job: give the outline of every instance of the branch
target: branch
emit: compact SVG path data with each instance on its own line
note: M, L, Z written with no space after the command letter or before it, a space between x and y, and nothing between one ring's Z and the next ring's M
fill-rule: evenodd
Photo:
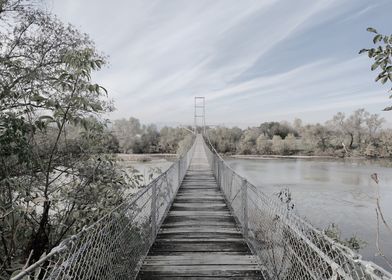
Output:
M71 228L76 221L75 219L62 231L64 232L60 233L60 235L54 244L54 246L57 246L61 241L70 228Z
M55 151L57 148L62 132L63 129L67 119L68 113L71 107L71 101L69 101L70 103L64 113L62 121L55 142L51 151L47 168L46 175L46 179L45 188L44 192L45 198L49 198L47 196L49 185L49 177L51 169L51 167ZM77 85L79 78L79 77L75 80L75 85L73 90L71 94L71 100L73 96L77 89Z
M385 256L381 248L380 247L380 237L379 239L380 234L380 230L379 213L377 208L374 210L376 211L377 223L376 240L376 246L378 254L385 260L389 267L390 266L392 269L392 260Z

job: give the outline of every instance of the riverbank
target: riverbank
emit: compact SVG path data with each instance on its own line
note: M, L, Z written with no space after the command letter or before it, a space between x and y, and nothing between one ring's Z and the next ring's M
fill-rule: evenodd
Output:
M126 161L146 162L159 159L163 159L171 161L177 159L179 155L175 154L165 154L161 153L159 154L115 154L118 159Z
M314 155L316 156L300 155L232 155L228 156L224 156L228 158L239 159L288 159L337 159L342 159L341 157L333 156L320 156ZM364 157L350 157L350 159L367 159Z

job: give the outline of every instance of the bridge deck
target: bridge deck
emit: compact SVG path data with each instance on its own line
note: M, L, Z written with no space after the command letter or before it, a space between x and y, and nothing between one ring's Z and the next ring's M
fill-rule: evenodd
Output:
M208 163L201 139L197 139L194 155L189 169L180 188L171 208L148 254L138 275L138 279L178 279L182 278L195 279L214 279L219 278L224 279L228 278L243 279L262 279L259 266L256 259L252 254L228 209L223 196L218 187Z

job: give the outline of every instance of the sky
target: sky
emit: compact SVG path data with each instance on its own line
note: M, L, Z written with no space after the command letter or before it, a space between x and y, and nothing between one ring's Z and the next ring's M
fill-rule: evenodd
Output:
M47 0L48 9L65 22L70 23L89 35L96 43L97 48L109 56L109 65L95 75L95 81L105 87L114 101L116 111L109 115L110 119L137 117L143 122L174 125L193 123L193 105L195 96L204 96L206 100L206 124L246 127L268 121L293 120L300 117L306 123L324 122L340 111L348 114L359 108L379 114L392 124L392 112L381 111L392 102L388 98L388 87L374 82L377 73L370 71L371 61L365 54L359 55L358 50L372 46L372 33L366 32L366 28L370 26L385 34L392 34L392 0L213 0Z

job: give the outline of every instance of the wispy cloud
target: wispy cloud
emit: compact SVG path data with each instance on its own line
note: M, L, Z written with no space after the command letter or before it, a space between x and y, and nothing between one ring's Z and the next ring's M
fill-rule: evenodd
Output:
M366 25L379 25L383 28L388 27L389 15L387 11L392 9L392 2L385 0L369 1L327 0L314 1L308 0L268 0L264 1L208 0L173 1L155 0L117 1L109 6L108 2L88 0L52 1L53 11L65 20L71 22L91 35L98 47L110 56L110 67L97 75L97 79L108 88L118 110L110 117L114 118L134 116L150 122L168 122L191 123L193 95L206 95L208 120L215 123L257 123L268 119L302 117L309 121L322 121L338 110L349 111L361 106L376 111L388 103L384 89L373 82L373 74L369 72L369 60L357 56L357 50L368 45L371 40L364 30ZM387 119L392 120L389 115L384 114Z

